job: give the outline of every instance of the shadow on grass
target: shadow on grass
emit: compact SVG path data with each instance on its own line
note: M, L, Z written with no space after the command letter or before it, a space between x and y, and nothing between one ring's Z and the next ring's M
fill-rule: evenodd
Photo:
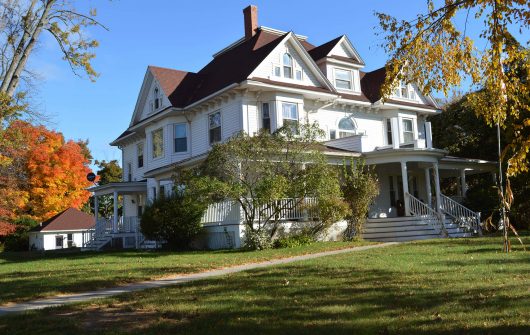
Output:
M489 288L457 285L449 280L452 275L426 270L419 273L401 271L401 265L387 267L387 263L341 255L297 264L250 271L218 279L201 281L184 285L127 294L95 304L87 304L0 318L0 334L28 334L38 325L39 334L69 333L76 334L117 334L126 333L149 334L399 334L425 335L438 334L528 334L528 313L530 309L528 294L510 294L514 288L509 286L499 289L497 285L506 281L502 276L492 280ZM32 319L31 324L23 321ZM490 294L488 288L496 294Z

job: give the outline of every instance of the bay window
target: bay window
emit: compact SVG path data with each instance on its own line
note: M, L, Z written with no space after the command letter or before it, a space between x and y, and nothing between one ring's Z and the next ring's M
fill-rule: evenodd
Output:
M282 103L282 109L283 125L290 128L292 131L296 133L298 129L298 121L299 123L298 115L298 111L297 104L293 103Z
M163 128L158 128L160 129L155 130L151 133L152 147L152 158L154 159L162 157L164 154L164 147L163 132Z
M181 152L186 152L187 150L187 126L184 122L183 124L175 124L174 127L174 152L178 153Z

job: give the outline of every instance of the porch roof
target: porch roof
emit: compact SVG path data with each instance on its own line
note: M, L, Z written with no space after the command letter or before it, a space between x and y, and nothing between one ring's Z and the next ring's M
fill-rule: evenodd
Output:
M396 149L391 148L379 150L364 153L366 163L370 165L375 164L379 164L403 162L429 162L433 163L438 161L447 154L447 151L439 149L413 148L402 148Z
M440 161L440 169L456 169L469 171L482 172L494 172L497 167L497 162L478 159L458 157L452 156L444 156Z
M116 191L118 194L122 194L147 193L147 181L135 181L133 182L118 182L110 183L93 187L88 189L88 191L93 192L97 196L112 194Z

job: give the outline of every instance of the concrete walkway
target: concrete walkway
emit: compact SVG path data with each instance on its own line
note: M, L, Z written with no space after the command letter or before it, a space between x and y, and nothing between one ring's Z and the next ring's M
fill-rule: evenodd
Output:
M124 293L185 283L244 271L312 259L333 255L384 247L397 244L397 242L389 242L380 244L356 247L291 257L256 263L252 263L215 270L189 274L177 275L164 278L140 282L127 285L75 294L55 296L50 298L36 300L20 303L13 303L0 306L0 316L12 313L45 308L50 307L55 307L71 303L84 302L92 299L105 298Z

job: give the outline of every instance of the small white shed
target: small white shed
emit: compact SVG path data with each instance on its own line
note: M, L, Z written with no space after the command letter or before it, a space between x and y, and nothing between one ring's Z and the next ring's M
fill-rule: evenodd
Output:
M88 229L93 228L95 224L94 217L79 210L74 208L70 208L43 222L29 232L29 246L30 250L54 250L82 246L82 233Z

